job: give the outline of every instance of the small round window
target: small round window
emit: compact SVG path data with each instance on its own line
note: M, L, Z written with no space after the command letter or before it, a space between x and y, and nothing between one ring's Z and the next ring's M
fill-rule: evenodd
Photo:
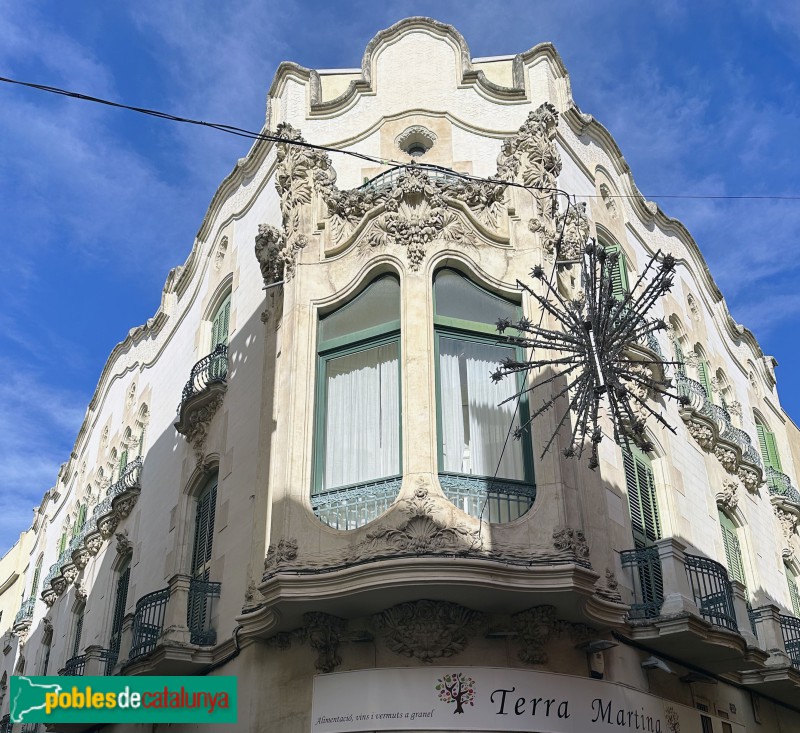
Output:
M397 137L396 142L398 148L413 158L419 158L425 155L434 145L436 141L436 136L433 132L422 126L414 126L407 129Z

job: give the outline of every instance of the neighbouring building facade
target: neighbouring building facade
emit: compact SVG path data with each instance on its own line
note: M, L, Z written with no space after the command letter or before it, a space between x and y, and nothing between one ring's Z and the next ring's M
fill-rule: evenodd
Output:
M277 131L280 141L258 141L214 195L186 263L169 272L157 314L118 345L108 359L70 456L2 570L2 711L9 713L8 678L13 674L238 675L240 730L294 733L379 730L670 731L800 731L800 558L797 430L779 405L772 358L764 355L751 332L733 320L692 235L640 194L610 132L574 103L566 70L552 45L544 43L516 56L474 60L457 30L427 18L409 18L374 36L358 70L317 71L284 62L269 91L265 131ZM514 382L488 379L498 360L521 355L494 327L498 318L552 321L517 284L541 265L561 292L580 299L579 252L589 237L618 256L614 297L624 298L657 251L677 260L674 288L654 308L669 328L628 355L688 398L682 407L652 392L649 403L676 431L648 422L649 453L602 441L597 470L562 454L569 445L570 420L545 452L561 413L549 410L535 418L529 431L503 448L509 430L567 387L563 379L514 403ZM386 164L303 146L302 141L363 154Z

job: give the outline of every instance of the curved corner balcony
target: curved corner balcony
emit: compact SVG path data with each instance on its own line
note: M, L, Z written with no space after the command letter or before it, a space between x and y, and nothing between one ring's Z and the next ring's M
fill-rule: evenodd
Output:
M385 512L397 498L401 489L402 478L398 476L384 479L341 487L328 491L316 493L311 496L311 506L314 513L322 522L336 529L345 530L356 529L372 521Z
M680 396L688 398L690 402L689 406L700 412L707 401L707 394L702 384L688 377L684 374L676 374L677 391Z
M211 408L212 413L227 388L228 362L228 351L227 344L220 343L216 346L212 352L201 359L192 367L189 378L183 390L175 427L179 432L188 438L192 429L192 417L205 408Z

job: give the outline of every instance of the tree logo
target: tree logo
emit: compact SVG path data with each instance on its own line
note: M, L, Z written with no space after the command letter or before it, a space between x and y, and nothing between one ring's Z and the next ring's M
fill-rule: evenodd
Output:
M473 706L475 697L475 683L474 679L464 674L460 673L448 674L437 680L436 689L438 693L439 699L449 704L456 703L454 714L463 714L465 705Z

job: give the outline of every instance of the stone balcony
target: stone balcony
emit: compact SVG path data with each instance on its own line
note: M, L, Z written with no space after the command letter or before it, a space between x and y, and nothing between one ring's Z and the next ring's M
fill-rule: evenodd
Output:
M221 583L193 578L186 575L175 575L166 588L149 593L138 600L129 629L123 631L122 652L128 655L121 663L125 675L169 674L191 673L212 662L212 649L217 643L214 610L214 605L221 593Z
M127 464L117 481L111 484L106 491L106 497L94 507L92 514L78 530L45 577L41 594L41 598L48 606L52 606L56 600L76 578L92 557L98 553L104 541L111 537L120 522L129 515L136 503L141 491L141 475L143 467L143 460L141 455Z
M714 454L726 472L736 476L751 493L765 480L765 471L758 451L754 446L750 437L746 432L732 425L730 415L726 409L711 402L708 398L704 387L698 382L679 373L676 377L678 393L689 402L680 408L681 417L686 424L689 432L704 451Z
M768 652L760 648L749 619L745 585L730 579L724 566L711 559L687 553L685 545L674 537L657 541L654 546L621 552L622 566L630 570L629 587L632 596L627 635L657 652L677 658L717 674L746 672L763 668L769 656Z
M227 387L228 363L228 349L226 344L218 344L211 353L199 360L192 368L189 379L184 387L177 413L177 419L174 425L177 431L186 437L196 451L202 452L202 447L209 422L220 406Z

